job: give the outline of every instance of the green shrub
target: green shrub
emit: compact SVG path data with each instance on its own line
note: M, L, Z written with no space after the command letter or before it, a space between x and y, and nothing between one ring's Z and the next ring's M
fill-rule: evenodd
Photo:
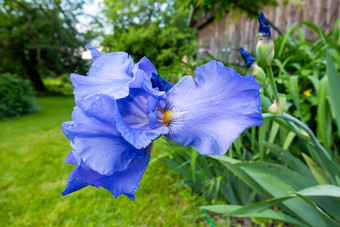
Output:
M44 83L49 93L57 94L58 95L72 95L73 93L73 88L72 83L70 79L70 75L68 74L64 74L56 78L50 78L44 79Z
M27 80L22 79L14 75L3 73L5 74L0 74L0 119L8 118L13 117L17 117L23 114L33 112L39 110L38 106L35 101L34 90L30 82Z

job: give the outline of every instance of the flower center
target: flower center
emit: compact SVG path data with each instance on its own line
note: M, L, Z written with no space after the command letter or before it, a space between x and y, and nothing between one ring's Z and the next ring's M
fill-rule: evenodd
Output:
M170 110L169 110L165 112L163 116L163 124L167 126L169 126L174 117L173 116L173 112Z
M170 126L171 123L178 120L182 119L182 114L177 108L173 107L173 108L167 110L163 115L163 125L168 126Z

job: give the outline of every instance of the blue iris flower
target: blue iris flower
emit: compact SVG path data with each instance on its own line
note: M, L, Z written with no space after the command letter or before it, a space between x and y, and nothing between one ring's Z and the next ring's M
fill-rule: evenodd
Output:
M258 32L263 34L267 34L270 38L271 34L270 27L267 20L266 19L263 12L261 10L261 12L258 17L259 25L259 27Z
M71 172L63 196L89 185L97 187L103 187L110 191L114 197L124 194L133 200L140 181L150 160L152 142L163 134L171 140L186 146L193 146L199 153L209 155L223 155L243 131L252 126L260 126L263 119L260 104L260 86L252 75L240 76L232 69L225 67L221 62L213 61L196 69L195 73L197 77L185 76L175 85L166 81L159 76L156 69L146 57L142 58L136 65L128 54L121 52L102 54L90 45L88 45L93 58L93 64L87 76L71 75L76 103L72 116L72 121L62 123L63 132L70 141L74 150L67 156L66 163L76 165L75 169Z

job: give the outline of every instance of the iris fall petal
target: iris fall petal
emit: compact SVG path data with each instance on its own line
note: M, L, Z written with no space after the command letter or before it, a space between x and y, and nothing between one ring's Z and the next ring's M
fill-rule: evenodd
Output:
M183 78L167 93L168 101L167 111L164 116L165 123L169 124L169 133L167 137L175 142L188 146L193 146L200 154L219 155L223 155L243 131L249 127L262 125L261 120L263 120L260 107L260 86L252 75L242 77L232 69L226 67L220 62L213 61L196 69L195 73L197 78L187 76Z
M116 128L116 121L114 113L118 111L114 107L115 102L110 96L99 95L101 96L91 96L80 105L75 107L72 115L73 121L63 123L62 128L65 135L71 140L71 144L75 151L90 168L103 175L110 175L117 171L121 171L127 168L132 159L137 158L143 155L142 150L136 148L127 142Z
M145 155L140 159L136 159L132 160L124 171L115 172L114 174L110 175L102 175L92 169L83 162L80 157L76 152L72 151L68 156L66 160L66 164L72 164L78 166L70 173L69 177L68 182L62 195L66 195L89 185L99 188L99 187L103 187L110 191L115 198L123 194L127 195L133 201L135 197L135 192L139 187L139 183L143 176L149 162L151 153L151 149L147 148L144 153Z

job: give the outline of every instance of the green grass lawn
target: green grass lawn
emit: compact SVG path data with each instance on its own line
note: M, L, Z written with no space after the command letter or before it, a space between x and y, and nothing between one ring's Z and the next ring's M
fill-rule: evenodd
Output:
M154 226L188 226L205 224L198 206L197 198L191 194L190 189L185 190L174 185L179 181L179 176L174 173L160 161L154 160L149 166L140 184L140 188L136 193L136 201L131 201L124 194L116 199L107 191L103 188L88 187L64 197L61 194L67 181L68 175L74 166L64 164L65 157L71 150L69 141L61 132L61 122L71 120L71 114L74 102L72 97L42 97L37 99L42 111L13 119L0 121L0 226L16 225L21 226L50 226L54 225L71 226ZM156 142L153 153L160 154L164 145L160 142Z

